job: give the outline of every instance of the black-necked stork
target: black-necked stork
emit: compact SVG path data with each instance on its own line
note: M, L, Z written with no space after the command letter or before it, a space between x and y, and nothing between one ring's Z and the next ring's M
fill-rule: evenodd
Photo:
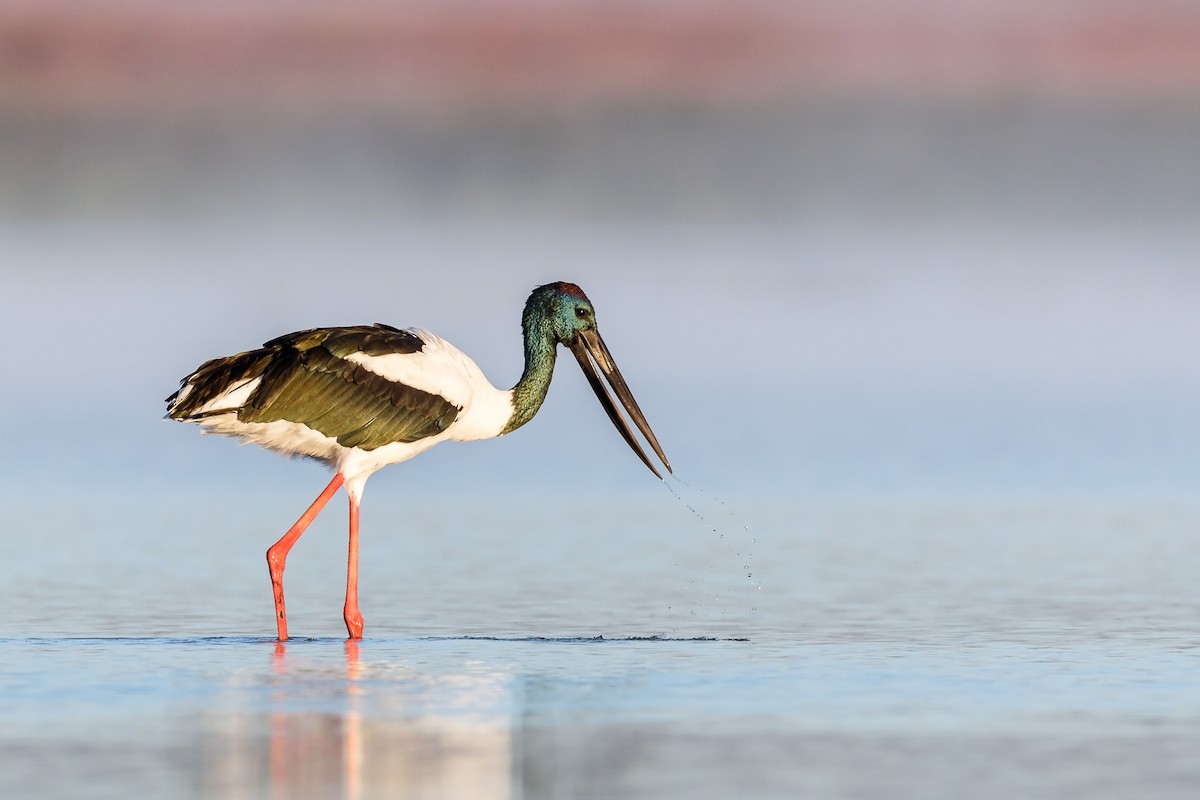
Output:
M422 329L399 329L381 324L304 330L275 338L256 350L208 361L181 381L180 389L167 399L169 418L198 424L208 432L233 436L285 454L311 457L334 468L334 478L297 521L267 552L280 642L288 638L282 581L288 552L339 487L345 487L349 500L349 550L344 618L351 640L362 637L363 621L357 602L358 526L361 493L368 477L379 468L409 459L443 441L476 441L509 433L530 421L542 405L550 384L558 344L565 344L574 354L606 412L628 444L657 477L662 477L638 442L599 376L603 375L668 472L672 469L598 332L593 305L577 285L560 282L537 287L529 297L522 316L525 362L522 377L510 391L494 388L471 358L444 340Z

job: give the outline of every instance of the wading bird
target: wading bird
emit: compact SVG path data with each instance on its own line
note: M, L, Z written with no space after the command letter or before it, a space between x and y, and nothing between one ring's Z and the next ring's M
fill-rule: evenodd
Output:
M357 598L359 504L365 481L377 469L407 460L443 441L473 441L505 435L530 421L543 403L551 380L558 343L570 348L607 413L628 444L657 477L662 477L638 442L601 379L601 373L668 472L672 469L598 332L592 303L577 285L560 282L537 287L528 298L522 317L525 362L522 377L511 390L495 389L470 357L428 331L383 325L318 328L288 334L267 342L259 349L208 361L181 381L180 389L167 399L169 419L200 424L207 432L233 436L285 454L311 457L330 466L336 475L295 524L267 551L279 641L288 639L282 577L288 552L336 491L343 486L349 498L349 549L344 619L351 640L361 638L364 625Z

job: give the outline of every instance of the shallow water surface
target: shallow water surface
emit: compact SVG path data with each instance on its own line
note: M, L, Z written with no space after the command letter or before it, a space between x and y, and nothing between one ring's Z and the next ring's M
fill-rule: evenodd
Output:
M368 639L350 644L339 636L338 557L340 536L321 533L296 552L288 590L294 639L282 645L271 640L269 594L256 540L245 566L229 553L246 531L214 532L214 546L181 559L186 538L147 556L158 568L92 576L99 593L87 598L80 582L58 583L60 615L49 619L25 598L43 588L62 557L24 558L2 568L8 633L0 642L0 795L7 797L437 797L441 798L644 797L1194 797L1200 782L1200 590L1196 589L1195 508L1176 504L904 504L757 508L750 526L710 524L671 511L594 514L559 547L536 512L520 545L442 512L456 543L374 539L371 556L395 582L366 571L362 592ZM80 541L79 563L101 564L112 539ZM194 635L221 628L258 630L256 635ZM747 580L742 547L762 566ZM230 510L197 511L201 526ZM480 556L448 559L442 547ZM436 587L420 582L436 563ZM528 576L515 592L513 574Z
M31 639L0 642L5 661L26 666L7 675L4 741L6 796L338 797L696 797L820 795L835 796L1188 796L1200 780L1194 756L1200 740L1200 690L1195 679L1196 652L1163 647L984 645L962 648L879 642L788 646L697 640L522 639L300 640L281 645L266 639Z

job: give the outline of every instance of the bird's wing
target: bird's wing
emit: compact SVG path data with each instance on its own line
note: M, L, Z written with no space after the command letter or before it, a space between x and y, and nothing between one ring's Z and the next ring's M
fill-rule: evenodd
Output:
M316 347L323 347L335 356L342 358L357 351L368 355L405 354L420 352L424 345L423 340L411 331L398 329L381 323L369 325L315 328L284 335L263 344L264 349L280 349L293 348L304 351Z
M237 412L241 422L270 422L284 420L302 424L338 441L341 446L370 450L396 442L413 442L442 432L456 420L460 408L437 394L389 380L347 360L345 356L358 352L381 354L420 352L422 340L410 333L379 325L308 330L271 340L264 347L274 351L259 385Z
M236 410L237 404L218 403L219 408L210 411L206 407L225 396L228 392L259 378L270 363L275 353L265 348L206 361L181 381L180 389L166 399L169 418L181 421L195 421L214 414L228 413Z

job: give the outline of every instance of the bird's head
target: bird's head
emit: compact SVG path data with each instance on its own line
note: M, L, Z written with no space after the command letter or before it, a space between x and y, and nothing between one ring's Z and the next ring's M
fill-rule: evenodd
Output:
M557 344L562 344L572 351L596 395L613 423L632 449L656 476L662 477L637 440L601 378L601 373L615 394L621 405L650 445L668 472L672 471L669 463L598 331L594 307L582 289L573 283L559 282L537 287L526 304L525 325L541 323L549 326L549 333Z
M550 335L557 344L563 344L569 347L583 332L596 330L595 312L591 302L581 288L573 283L558 282L538 287L530 296L526 308L527 321L548 326Z

